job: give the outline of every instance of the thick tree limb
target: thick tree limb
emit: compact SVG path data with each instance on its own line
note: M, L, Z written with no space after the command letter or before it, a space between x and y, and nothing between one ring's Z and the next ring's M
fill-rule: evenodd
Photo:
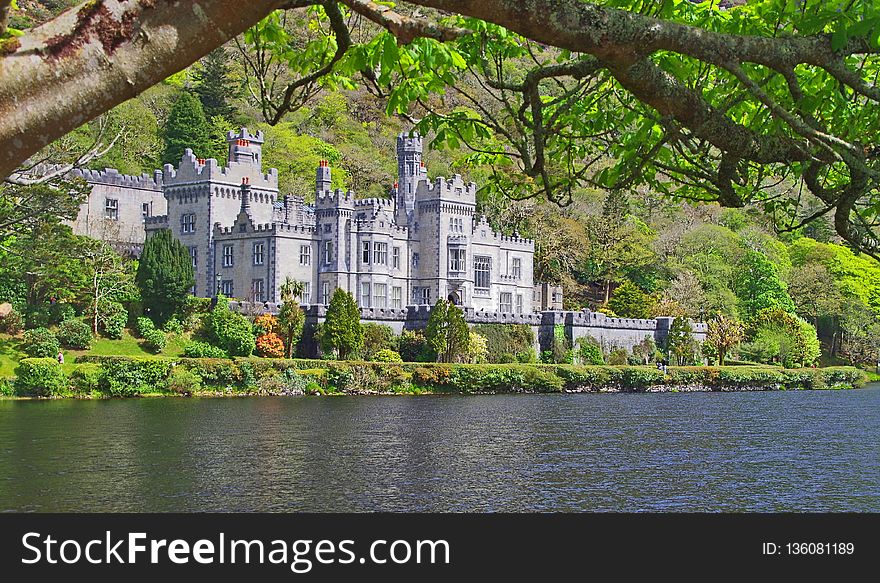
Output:
M453 40L465 34L470 34L471 31L454 27L445 27L432 22L408 17L397 12L387 6L380 5L370 0L341 0L344 4L354 11L386 29L394 35L401 44L407 44L416 38L422 37L431 38L443 42Z
M229 0L162 1L146 0L135 2L105 0L84 3L20 37L20 46L15 52L0 58L0 118L3 122L0 132L4 145L0 157L0 176L8 176L22 162L59 137L180 70L254 24L282 3L277 0L252 0L246 3Z

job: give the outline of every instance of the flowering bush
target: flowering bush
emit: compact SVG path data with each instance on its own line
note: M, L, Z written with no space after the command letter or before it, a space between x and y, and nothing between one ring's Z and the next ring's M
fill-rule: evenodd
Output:
M279 323L276 317L271 314L267 313L259 316L255 319L254 324L256 331L259 336L278 332Z
M281 338L276 333L268 333L260 336L256 339L256 345L257 351L260 356L272 358L280 358L284 356L284 344Z

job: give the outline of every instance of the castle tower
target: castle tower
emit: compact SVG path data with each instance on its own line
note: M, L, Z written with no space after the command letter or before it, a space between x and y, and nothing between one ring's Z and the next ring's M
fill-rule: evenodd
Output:
M234 163L255 165L259 168L262 166L262 145L264 142L263 134L260 130L255 134L251 134L246 128L242 128L237 132L231 131L227 133L227 141L229 145L229 150L228 161L230 165Z
M402 133L398 136L397 143L398 181L396 203L396 220L398 224L406 225L415 208L415 198L419 182L427 179L427 171L422 159L423 147L422 138L416 131L411 134Z

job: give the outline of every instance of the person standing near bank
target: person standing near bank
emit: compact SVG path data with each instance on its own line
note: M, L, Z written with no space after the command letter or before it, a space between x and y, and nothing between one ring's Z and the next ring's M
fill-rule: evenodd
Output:
M64 357L63 352L59 350L58 354L57 355L57 360L59 364L63 365L64 363Z

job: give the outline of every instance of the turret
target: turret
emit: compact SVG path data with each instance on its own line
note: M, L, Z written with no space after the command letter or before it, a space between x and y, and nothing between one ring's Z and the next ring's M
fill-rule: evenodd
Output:
M255 134L251 134L246 128L242 128L237 132L231 131L227 133L227 141L229 145L229 155L228 159L229 163L250 164L261 168L262 164L261 153L262 144L264 143L263 134L260 130Z
M427 173L422 157L423 149L422 138L416 131L411 134L402 133L397 137L398 182L396 203L397 207L397 220L399 224L406 224L408 216L412 214L415 207L415 197L419 182L426 179Z

